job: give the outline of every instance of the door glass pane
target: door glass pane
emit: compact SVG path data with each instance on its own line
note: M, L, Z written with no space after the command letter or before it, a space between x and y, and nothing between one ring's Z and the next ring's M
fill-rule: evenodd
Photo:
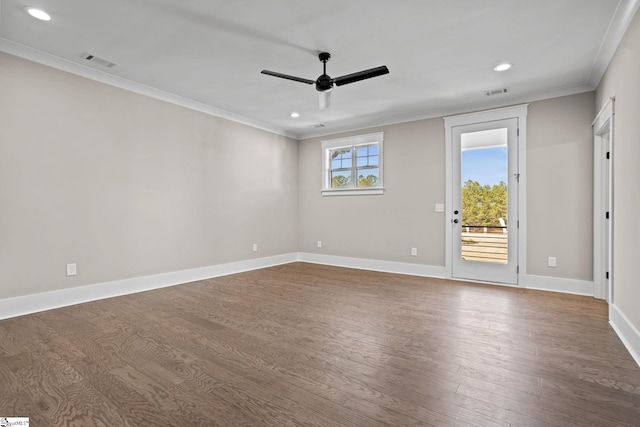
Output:
M491 130L465 133L461 135L461 228L461 256L463 260L504 264L508 264L508 196L507 127Z

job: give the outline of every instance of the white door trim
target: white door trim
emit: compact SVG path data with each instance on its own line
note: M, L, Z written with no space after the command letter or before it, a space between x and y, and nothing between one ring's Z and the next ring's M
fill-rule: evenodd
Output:
M593 247L593 265L594 297L605 300L613 304L613 200L613 164L615 97L610 97L593 122L594 154L594 203L593 220L594 224ZM605 219L607 210L609 214L609 220ZM608 271L609 279L605 278ZM610 155L607 160L607 151Z
M515 106L453 116L444 117L445 135L445 223L445 267L447 278L452 279L453 259L452 223L453 211L453 127L513 118L517 118L519 131L518 144L518 168L520 173L518 202L519 220L519 237L518 241L519 275L518 286L526 286L520 278L526 276L526 232L527 228L526 213L526 176L526 123L528 104L523 104Z

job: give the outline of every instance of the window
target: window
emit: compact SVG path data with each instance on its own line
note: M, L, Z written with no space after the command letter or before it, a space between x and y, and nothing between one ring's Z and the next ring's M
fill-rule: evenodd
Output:
M383 194L382 167L383 133L376 133L338 139L322 141L323 161L323 182L322 195L373 194Z

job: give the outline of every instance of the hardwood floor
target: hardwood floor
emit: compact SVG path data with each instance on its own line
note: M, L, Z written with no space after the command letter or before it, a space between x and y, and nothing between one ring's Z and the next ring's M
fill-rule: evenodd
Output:
M640 426L640 370L607 322L607 303L592 298L296 263L0 321L0 416L28 416L32 426L415 426Z

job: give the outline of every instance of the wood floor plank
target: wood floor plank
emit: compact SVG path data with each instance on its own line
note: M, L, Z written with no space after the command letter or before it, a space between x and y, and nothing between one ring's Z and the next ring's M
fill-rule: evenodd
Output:
M473 427L640 426L640 370L607 322L607 303L584 297L300 263L294 263L0 321L0 415L29 416L34 425L61 426L257 426L385 426L389 425Z

